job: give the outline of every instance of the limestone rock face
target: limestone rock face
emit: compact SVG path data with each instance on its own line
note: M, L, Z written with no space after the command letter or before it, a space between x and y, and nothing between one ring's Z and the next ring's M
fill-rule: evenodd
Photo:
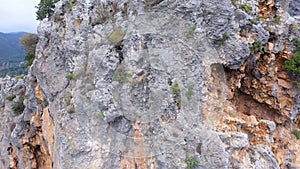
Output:
M37 47L35 60L28 73L23 79L5 77L1 82L0 150L1 154L0 168L57 169L100 169L172 169L197 168L202 169L225 168L300 168L300 142L292 132L299 130L300 123L299 112L300 99L297 88L289 72L284 69L284 61L289 60L295 50L292 39L299 36L299 12L293 5L299 1L249 0L188 0L184 1L168 0L104 0L61 0L55 4L54 13L51 17L42 21L38 28L39 41Z

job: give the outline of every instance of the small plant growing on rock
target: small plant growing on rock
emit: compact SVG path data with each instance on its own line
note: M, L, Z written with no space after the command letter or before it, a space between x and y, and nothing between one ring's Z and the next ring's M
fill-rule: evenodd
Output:
M188 39L193 37L196 29L196 25L193 25L188 31L186 35L187 40Z
M25 105L23 103L24 99L22 98L21 98L17 101L12 103L12 109L15 115L19 115L22 114L25 108Z
M300 131L296 130L294 130L293 133L297 139L300 139Z
M181 89L179 87L178 82L177 83L176 81L172 87L172 93L176 96L180 96Z
M221 40L221 44L222 46L225 45L225 40L226 42L229 38L229 36L227 32L225 33L224 33Z
M67 75L66 78L69 80L75 80L79 78L81 76L78 74L69 74L71 75Z
M101 112L99 114L99 118L102 122L104 119L104 114L105 113Z
M258 41L256 42L254 42L250 48L250 50L255 52L259 52L263 54L264 53L262 49L262 43Z
M55 13L53 16L54 23L55 22L59 22L61 19L60 15Z
M6 98L8 101L12 101L17 97L15 95L11 95Z
M43 107L47 107L49 104L49 102L47 100L43 100L42 103Z
M241 9L247 13L250 13L252 9L252 7L246 4L242 4L244 5L241 5Z
M295 76L299 76L300 74L300 41L296 38L294 38L293 41L296 47L297 48L295 53L292 55L292 59L290 60L285 61L284 64L284 68L290 71L291 71L292 75Z
M238 6L238 4L237 0L231 0L232 4L236 7Z
M273 22L275 24L279 24L281 20L281 18L282 17L279 16L275 17L275 18Z
M294 39L292 40L295 45L297 48L297 50L300 50L300 40L296 38L292 38Z
M269 27L265 27L265 31L266 30L270 33L274 31Z
M76 5L76 1L72 2L74 1L69 1L66 5L68 13L69 12L71 12L73 7Z
M15 76L15 79L18 80L23 78L27 75L23 74L19 74L21 75Z
M196 168L199 164L199 163L198 159L194 156L195 157L190 157L187 155L185 159L185 163L187 164L187 169L192 169Z
M253 19L250 19L250 23L253 24L255 24L256 26L257 22L257 21Z
M191 100L195 93L194 92L193 86L189 86L188 88L187 95L188 100Z
M172 87L171 88L172 92L174 96L174 99L177 105L178 109L182 108L181 107L181 90L177 81L176 81Z
M292 55L292 60L285 61L284 64L284 68L290 71L291 71L292 75L295 76L299 76L300 74L300 51L298 51Z

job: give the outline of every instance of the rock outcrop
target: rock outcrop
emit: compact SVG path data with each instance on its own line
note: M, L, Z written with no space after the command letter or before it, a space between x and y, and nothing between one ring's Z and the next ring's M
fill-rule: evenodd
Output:
M189 0L185 1L165 0L143 0L139 1L117 0L95 1L76 0L62 0L56 3L53 15L48 19L43 19L38 28L39 41L36 51L36 57L26 76L22 80L9 77L2 79L1 92L0 145L1 159L0 168L56 169L73 168L160 169L179 168L300 168L300 140L295 136L300 127L299 106L299 91L292 76L284 67L284 61L290 60L295 48L291 40L300 36L298 26L300 22L298 9L294 5L299 1L267 0Z

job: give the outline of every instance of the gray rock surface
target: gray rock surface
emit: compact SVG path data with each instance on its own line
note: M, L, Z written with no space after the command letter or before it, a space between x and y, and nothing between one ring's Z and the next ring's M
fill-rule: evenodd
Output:
M281 16L288 22L270 26L274 31L268 31L265 24L260 21L256 24L250 22L259 15L258 1L202 0L177 1L173 0L92 1L78 0L69 5L71 1L61 0L55 6L53 17L43 20L38 27L39 42L37 46L36 58L26 77L17 81L10 78L2 79L1 112L6 112L0 119L0 147L16 147L19 158L19 167L24 168L28 163L21 154L26 151L23 143L24 138L40 138L29 132L38 133L40 127L32 118L40 113L44 115L48 109L54 124L51 130L41 132L47 154L52 160L54 168L61 169L104 168L137 168L180 169L189 168L189 160L194 158L198 163L192 168L203 169L226 168L280 168L275 156L268 145L252 145L249 140L252 133L217 131L221 117L224 112L227 95L224 85L226 79L225 75L222 65L230 69L238 69L254 51L249 48L256 42L267 43L271 35L278 37L275 52L283 49L285 39L292 35L287 33L292 20L300 21L285 13ZM24 92L26 109L18 116L13 116L9 107L12 102L6 100L7 96L14 94L17 101L20 92ZM271 133L268 143L272 144L272 136L276 127L275 122L261 121L270 127ZM291 15L298 15L298 10L292 6L298 1L292 1L283 11L289 10ZM9 163L5 149L0 148L2 160L1 165L7 167ZM240 8L244 3L252 7L248 13ZM36 86L40 86L43 99L39 101ZM243 161L235 155L245 150ZM49 132L53 131L53 142L47 139ZM292 118L298 115L297 111L299 106L295 106ZM50 103L46 106L41 106L44 99Z

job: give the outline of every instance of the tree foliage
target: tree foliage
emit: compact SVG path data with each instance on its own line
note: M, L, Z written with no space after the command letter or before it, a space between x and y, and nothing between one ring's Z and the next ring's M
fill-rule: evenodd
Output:
M295 76L299 76L300 74L300 41L296 38L294 39L293 40L294 44L296 47L297 48L295 53L292 55L292 59L287 61L285 61L284 66L287 70L291 71L292 75Z
M35 58L36 44L37 46L38 39L37 35L33 34L26 34L28 35L24 35L21 39L21 43L25 50L25 59L27 62L25 66L24 66L25 68L32 65L33 62Z
M36 13L37 15L37 20L43 20L45 18L50 18L48 17L52 16L53 12L54 4L60 0L41 0L37 7L36 8L38 9Z
M25 108L25 105L23 104L24 98L20 98L17 102L13 102L12 105L12 109L15 115L19 115L22 114Z

